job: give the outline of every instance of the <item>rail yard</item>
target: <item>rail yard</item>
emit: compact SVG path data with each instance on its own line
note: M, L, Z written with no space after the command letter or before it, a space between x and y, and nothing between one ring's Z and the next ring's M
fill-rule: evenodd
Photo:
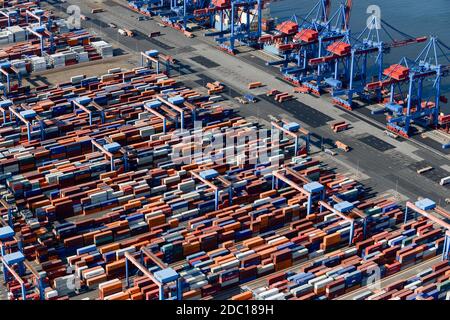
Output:
M263 14L270 1L256 0L166 1L126 0L67 0L29 1L3 1L0 18L1 127L0 132L0 196L1 300L450 300L450 112L442 83L450 71L450 49L438 37L426 35L409 36L386 21L373 17L365 30L351 31L352 1L311 0L309 15L279 22ZM419 49L393 66L385 64L383 57L397 48L412 45Z

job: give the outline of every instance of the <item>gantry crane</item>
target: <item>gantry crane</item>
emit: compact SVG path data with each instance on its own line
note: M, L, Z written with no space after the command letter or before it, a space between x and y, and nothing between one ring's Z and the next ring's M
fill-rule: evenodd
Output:
M194 21L198 24L202 24L204 25L210 23L209 13L202 10L210 7L211 0L170 0L170 10L166 17L162 18L170 23L179 25L182 30L186 30L187 26L190 21Z
M442 208L437 206L435 202L430 199L426 198L417 201L413 203L408 201L406 204L406 207L404 217L404 223L406 224L410 216L408 211L412 211L415 215L419 214L424 217L436 224L440 227L444 229L444 243L442 253L442 260L444 261L450 259L450 224L445 221L450 217L450 213Z
M320 63L310 64L309 61L321 58L329 45L338 40L349 37L349 23L351 7L351 1L341 2L337 10L330 17L331 0L320 0L309 12L302 20L300 24L296 23L297 19L296 17L289 22L279 25L278 32L272 37L265 35L261 37L260 41L266 45L271 45L275 44L280 54L283 58L281 61L269 62L268 65L281 65L281 70L287 80L297 85L303 86L306 91L320 96L321 92L320 86L316 83L321 83L325 74L329 73L329 66ZM288 29L293 32L290 34L285 31L289 23L291 25Z
M381 79L383 75L384 54L388 52L393 48L426 41L427 37L417 37L407 36L407 39L401 40L394 40L387 29L379 18L373 16L364 30L355 37L350 34L342 40L333 43L327 47L327 56L309 60L311 65L322 64L331 64L332 68L329 77L325 78L323 86L331 88L331 92L334 104L349 110L353 110L353 99L355 95L366 101L370 101L376 98L379 102L381 99L381 90L377 90L373 93L365 91L365 86L371 78L377 79ZM379 30L384 30L387 35L391 37L392 43L384 43L381 39ZM369 58L374 57L374 63L369 65Z
M162 12L169 7L170 7L170 1L172 0L129 0L128 3L128 7L132 10L139 13L150 16L155 15L157 15Z
M262 32L262 12L264 5L277 0L165 0L131 0L128 5L132 10L149 15L157 15L161 16L163 23L176 29L183 31L187 31L189 22L193 22L204 27L212 27L216 30L205 34L208 36L213 36L219 44L220 48L229 53L235 53L235 48L237 43L253 47L258 46L258 41Z
M236 42L252 47L258 46L258 40L262 33L262 11L265 4L269 2L265 0L213 0L212 5L207 11L213 13L212 17L216 20L215 27L217 31L208 33L205 35L214 37L222 50L231 54L235 54Z
M264 34L259 40L266 51L273 51L284 58L282 60L270 62L267 65L280 65L282 71L288 79L305 70L308 58L317 57L318 47L318 35L326 26L329 19L331 4L331 0L319 0L311 10L307 14L304 18L299 18L303 21L298 24L298 17L295 15L289 20L277 26L275 34ZM285 32L289 24L291 25L291 32ZM297 65L294 67L288 65L293 62Z
M450 60L442 48L436 37L429 37L431 38L415 60L411 60L405 57L397 64L392 65L383 71L383 78L379 81L374 82L367 84L366 90L377 90L389 87L390 89L389 101L385 106L385 111L389 114L387 118L387 128L392 131L404 137L408 138L411 133L411 125L413 122L424 127L437 127L442 116L440 113L440 104L443 99L441 95L441 82L442 78L450 73L450 65L443 65L439 63L438 55L441 54L448 64Z

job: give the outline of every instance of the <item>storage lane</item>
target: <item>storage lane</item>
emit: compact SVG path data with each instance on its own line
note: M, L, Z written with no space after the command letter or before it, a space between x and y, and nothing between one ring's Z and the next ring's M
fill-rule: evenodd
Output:
M240 285L239 287L227 289L214 296L215 299L221 300L225 300L230 298L234 295L238 294L242 292L247 288L253 290L266 285L267 277L268 276L264 276ZM334 251L316 258L304 261L299 262L291 267L285 269L278 272L275 272L269 275L272 276L284 274L290 271L294 271L298 270L304 266L311 264L319 260L321 260L325 257L331 257L337 253ZM351 249L356 246L346 246L341 248L341 250L346 249Z
M381 290L390 285L394 283L403 279L407 279L416 275L422 271L433 266L434 264L438 263L441 259L441 254L431 259L410 267L395 274L391 276L385 278L381 280L380 289ZM334 300L352 300L358 295L368 290L367 286L358 289L349 293L339 297Z

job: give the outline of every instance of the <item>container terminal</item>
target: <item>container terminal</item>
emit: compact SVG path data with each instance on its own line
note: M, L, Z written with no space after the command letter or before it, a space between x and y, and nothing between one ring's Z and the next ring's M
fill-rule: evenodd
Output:
M0 197L1 300L450 300L450 116L444 83L450 71L450 47L434 35L410 35L373 15L365 30L351 30L351 15L365 14L352 11L352 1L307 0L311 9L306 16L277 21L267 14L268 0L131 0L52 0L44 1L4 0L0 9L0 113ZM384 63L390 52L409 45L418 50L392 66Z

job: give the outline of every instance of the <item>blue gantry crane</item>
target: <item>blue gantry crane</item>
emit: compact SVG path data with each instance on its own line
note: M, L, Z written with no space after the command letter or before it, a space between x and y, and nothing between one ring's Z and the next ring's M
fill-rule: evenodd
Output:
M258 41L262 33L262 11L266 1L262 0L213 0L209 12L214 12L213 18L216 18L215 29L218 31L207 33L206 36L215 37L221 49L231 54L235 54L236 44L238 43L252 47L258 46Z
M21 87L22 83L22 76L21 72L14 67L9 61L2 61L4 62L0 62L0 79L2 79L2 84L1 82L2 89L5 93L9 94L15 87ZM13 82L16 81L16 85L14 87ZM3 82L6 82L6 87L5 85Z
M434 223L442 228L444 233L444 243L442 251L442 260L444 261L450 259L450 224L446 222L446 218L449 216L449 212L438 206L436 204L432 199L424 198L413 203L408 201L406 204L406 207L404 217L404 223L406 224L408 220L411 216L411 210L415 219L418 214L430 220Z
M9 27L13 25L14 25L20 21L19 16L20 18L19 12L16 10L0 10L0 14L8 19L8 24L7 26Z
M211 21L210 16L210 12L207 10L204 10L210 8L211 0L170 0L170 11L163 14L163 19L169 23L177 26L182 30L186 30L187 26L190 21L194 21L200 25L208 25Z
M211 12L207 10L211 5L211 0L128 0L128 7L132 10L147 16L152 16L156 15L161 17L166 24L180 30L186 30L188 23L192 21L202 25L209 25L211 21Z
M129 8L137 12L148 15L156 15L160 16L165 24L181 31L188 31L188 24L192 22L202 27L211 27L215 29L205 35L214 37L219 44L220 48L227 52L234 54L237 43L253 47L259 47L258 40L262 33L262 12L264 5L270 2L269 0L129 0Z
M130 0L128 3L129 8L134 11L149 16L157 15L161 17L164 23L177 29L185 31L187 28L189 22L194 22L200 25L208 25L211 21L211 13L207 10L210 6L212 0Z
M324 55L328 46L338 40L345 38L349 38L349 22L351 7L352 9L351 1L346 2L342 1L336 11L330 14L331 8L331 0L319 0L316 4L298 24L298 19L295 15L287 25L285 22L277 27L278 32L272 35L271 34L263 35L259 40L266 46L276 44L279 55L284 59L268 63L268 65L280 65L283 73L286 80L296 85L304 87L305 91L317 95L321 94L320 84L325 77L326 74L330 72L331 66L320 62L320 58ZM314 63L310 63L311 59Z
M281 60L267 63L272 66L281 65L281 70L288 80L295 77L295 75L300 73L307 68L307 60L317 56L318 48L318 35L326 26L330 16L331 0L319 0L312 9L308 12L304 18L299 18L303 21L298 24L298 18L295 14L290 21L298 26L295 30L295 34L286 34L278 25L276 34L264 34L259 41L263 44L266 51L276 51L274 52L284 58ZM290 63L295 63L297 66L289 66Z
M132 10L139 13L150 16L155 15L156 15L170 7L170 1L172 0L131 0L129 1L128 2L128 7Z
M43 300L45 287L44 280L46 276L46 272L37 272L35 268L27 261L23 251L23 245L21 236L16 235L11 224L12 220L9 217L10 225L4 227L0 222L0 261L2 266L3 280L6 283L11 281L15 281L21 286L21 296L22 300L26 300L27 296L27 290L32 288L34 286L38 290L40 299ZM2 205L5 206L5 204L2 199Z
M436 37L432 36L426 45L414 61L403 57L399 63L395 64L384 70L382 80L367 84L366 90L377 90L390 87L389 101L384 107L384 111L388 113L387 122L387 128L395 133L407 138L411 135L411 124L416 123L423 127L437 127L440 111L440 103L442 99L441 92L441 81L443 77L448 75L450 71L450 64L446 65L440 64L439 59L440 54L449 64L450 59L446 53L442 48Z
M407 38L402 40L395 40L391 35L386 26L393 27L383 22L378 17L373 16L364 30L355 36L350 34L342 40L336 42L327 47L327 55L319 58L310 60L310 64L332 64L331 73L324 79L323 86L329 88L332 96L334 104L349 110L353 110L353 98L356 96L365 101L381 100L381 89L374 92L369 92L365 90L366 84L372 79L381 79L383 75L384 54L389 52L393 48L426 41L427 37L414 37L401 33ZM386 43L381 40L380 33L381 29L389 36L392 41L391 43ZM372 58L374 63L370 62Z
M393 48L426 41L426 37L413 37L402 32L376 16L372 16L364 30L358 33L351 33L349 24L352 7L352 0L341 1L336 11L330 17L331 0L319 0L303 19L295 16L279 25L276 32L264 34L260 39L265 49L271 52L275 51L283 59L267 63L270 65L278 65L286 80L298 86L298 91L312 94L319 96L325 92L330 92L333 98L333 104L352 110L354 96L366 101L380 101L382 97L380 89L369 93L365 88L366 84L374 79L381 79L383 70L384 56ZM382 31L391 41L383 42L380 35ZM396 39L392 35L393 31L401 35L401 40Z
M309 59L308 63L312 70L312 71L304 73L298 77L299 84L304 87L310 92L316 95L321 95L324 85L330 82L335 85L335 81L329 75L339 70L339 64L335 63L331 63L332 60L324 56L329 49L337 44L340 46L333 48L340 54L347 52L350 39L350 30L349 26L350 18L350 14L352 7L352 0L341 1L341 2L338 8L325 24L322 31L318 34L318 49L316 58ZM342 70L348 71L346 63L344 61Z
M140 272L158 286L159 292L159 300L182 300L183 296L183 279L178 272L169 267L148 249L143 247L140 251L138 257L136 257L132 254L128 252L125 252L125 283L128 288L130 285L130 274L133 268ZM144 255L156 266L152 268L153 272L144 264Z

